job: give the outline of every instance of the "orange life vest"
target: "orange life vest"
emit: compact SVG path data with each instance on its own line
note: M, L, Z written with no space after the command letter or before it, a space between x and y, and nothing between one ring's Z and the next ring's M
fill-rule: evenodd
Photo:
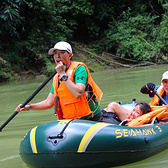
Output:
M160 100L156 94L155 94L150 103L148 104L151 106L157 106ZM164 93L164 89L162 85L157 89L158 94L162 97Z
M156 117L160 120L166 117L168 117L168 105L164 105L166 106L151 106L151 112L148 113L134 119L127 124L127 126L134 127L142 125L146 123L152 122L153 118Z
M56 74L53 81L54 93L54 103L57 95L57 103L56 107L57 107L56 111L57 113L58 119L68 119L79 118L88 115L92 112L89 106L89 104L86 97L85 92L83 93L82 97L78 98L75 97L69 90L66 86L63 80L60 84L61 85L58 85L59 79L58 74ZM82 65L86 67L88 77L87 84L89 84L91 87L93 91L93 93L99 101L101 100L103 93L101 90L93 80L87 67L84 63L71 61L70 67L68 69L66 73L67 74L69 79L74 83L75 83L74 78L75 69L76 69L78 65Z

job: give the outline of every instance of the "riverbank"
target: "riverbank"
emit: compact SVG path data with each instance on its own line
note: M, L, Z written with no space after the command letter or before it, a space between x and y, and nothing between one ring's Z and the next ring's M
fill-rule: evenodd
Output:
M73 55L72 60L83 62L87 65L89 69L92 73L105 70L108 69L108 70L120 68L132 68L141 66L145 66L156 65L156 63L145 61L137 61L135 60L122 58L111 53L104 52L100 53L94 51L86 46L82 45L76 45L73 47L73 51L74 57ZM3 83L8 81L19 80L32 79L39 78L44 76L48 76L53 72L55 67L55 63L54 62L52 63L45 55L45 61L46 61L45 65L46 66L42 65L41 69L34 67L27 70L18 70L17 68L17 71L13 70L6 72L1 70L0 79L0 83ZM1 63L6 64L5 60L0 59Z

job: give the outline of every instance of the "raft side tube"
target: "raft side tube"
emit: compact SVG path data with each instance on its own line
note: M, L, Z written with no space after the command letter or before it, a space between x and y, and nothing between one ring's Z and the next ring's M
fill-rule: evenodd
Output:
M76 168L83 167L100 167L98 166L108 167L120 165L143 159L155 154L167 148L168 146L168 136L167 134L168 124L160 123L152 125L148 125L144 127L131 127L121 126L104 123L100 123L92 121L80 120L73 120L68 126L65 130L63 137L58 143L54 144L47 137L57 135L63 129L67 122L68 121L62 120L58 121L54 121L43 124L31 130L22 141L20 147L20 154L24 162L28 165L34 167L53 167L57 168L70 167ZM34 137L30 134L34 131ZM31 144L35 144L33 148Z

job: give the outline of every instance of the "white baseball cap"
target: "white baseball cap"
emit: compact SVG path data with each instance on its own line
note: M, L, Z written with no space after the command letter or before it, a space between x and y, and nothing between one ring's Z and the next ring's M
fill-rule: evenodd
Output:
M168 79L168 71L167 71L165 72L164 72L162 76L162 80L161 81L165 80L163 79Z
M53 55L54 54L54 50L58 49L59 50L65 50L69 52L70 53L72 53L72 48L70 44L64 41L59 41L61 42L57 42L54 46L54 48L49 49L48 53L49 55Z

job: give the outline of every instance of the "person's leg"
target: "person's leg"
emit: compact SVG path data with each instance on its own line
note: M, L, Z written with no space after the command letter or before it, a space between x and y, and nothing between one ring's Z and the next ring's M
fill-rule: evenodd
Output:
M128 119L128 114L131 112L128 111L119 104L115 102L110 102L112 103L108 103L110 104L108 105L106 110L107 112L111 112L116 113L121 121L126 120L124 119Z

